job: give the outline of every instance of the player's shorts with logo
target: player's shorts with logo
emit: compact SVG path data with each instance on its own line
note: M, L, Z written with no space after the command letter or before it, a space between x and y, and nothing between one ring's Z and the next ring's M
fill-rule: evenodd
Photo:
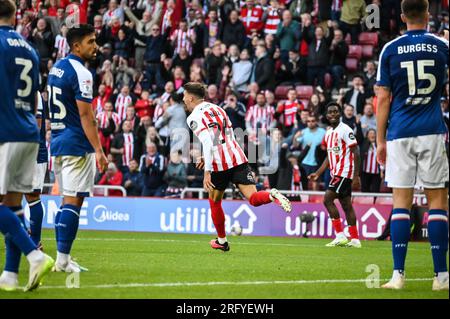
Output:
M0 144L0 194L4 195L9 192L30 193L32 190L33 175L30 169L35 166L39 145L38 143L20 142L9 142Z
M66 156L66 155L54 157L54 172L59 186L60 192L63 196L82 197L90 196L93 191L96 168L95 153L89 153L84 156Z
M352 179L346 178L339 176L333 176L329 184L329 185L328 189L338 194L339 196L337 197L342 198L347 197L352 195Z
M41 193L43 189L46 174L47 170L47 163L35 163L32 186L33 192L37 192Z
M449 168L447 155L445 146L444 135L439 134L421 136L397 139L387 142L386 179L388 186L394 188L412 188L416 186L433 189L438 188L443 188L448 185L449 177Z
M230 169L224 171L214 172L211 173L211 181L214 185L216 190L225 190L230 182L236 185L240 184L243 185L255 185L256 183L251 169L247 162L243 164L239 165Z

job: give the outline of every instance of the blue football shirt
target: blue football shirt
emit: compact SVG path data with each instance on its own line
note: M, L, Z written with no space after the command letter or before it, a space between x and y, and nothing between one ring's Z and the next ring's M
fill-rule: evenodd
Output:
M39 132L35 116L36 106L36 95L39 85L39 58L37 53L12 27L4 26L0 26L0 143L11 142L39 142Z
M37 163L48 163L48 151L46 145L46 120L48 116L48 107L38 90L38 97L37 112L36 117L41 119L41 125L39 133L39 149L37 159Z
M440 105L440 100L444 85L446 73L449 63L449 45L447 41L423 30L409 31L385 45L380 55L377 78L377 85L391 88L392 98L387 131L387 140L435 134L442 134L447 132Z
M92 103L93 85L92 73L84 66L82 59L70 53L66 58L60 60L54 65L49 74L48 81L49 105L52 135L51 146L51 150L52 156L70 155L71 156L83 156L89 153L93 153L94 150L83 130L77 104L77 101Z

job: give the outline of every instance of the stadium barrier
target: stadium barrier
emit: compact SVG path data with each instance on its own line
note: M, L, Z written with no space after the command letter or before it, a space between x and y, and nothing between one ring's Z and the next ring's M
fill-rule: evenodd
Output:
M80 229L117 231L175 233L206 234L215 235L215 230L210 215L209 201L204 199L176 199L129 197L90 197L85 199L83 206L80 212ZM288 215L278 206L274 204L252 207L247 201L237 200L224 200L223 205L226 216L226 229L228 233L232 225L239 223L243 229L243 235L326 238L334 237L331 221L324 206L321 202L314 203L306 202L293 202L293 211ZM374 239L381 235L388 221L393 205L377 204L362 204L354 203L361 239ZM54 228L54 218L61 204L61 196L41 195L45 214L43 224L43 228ZM421 232L419 240L426 237L426 209L420 214L416 214L417 230ZM25 212L28 217L30 212L26 206ZM341 216L345 216L339 204ZM380 196L387 196L387 194L376 194Z

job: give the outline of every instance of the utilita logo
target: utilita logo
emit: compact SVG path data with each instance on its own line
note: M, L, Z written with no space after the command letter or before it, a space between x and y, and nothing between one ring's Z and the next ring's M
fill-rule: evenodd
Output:
M183 211L183 207L177 207L175 212L161 212L160 219L160 229L164 232L182 232L205 233L215 233L215 228L210 215L210 209L193 207L186 207ZM225 214L225 228L228 233L235 221L239 220L241 225L247 225L247 227L243 228L243 234L251 234L254 230L254 224L258 218L251 209L245 204L243 204L234 211L232 215Z
M110 210L108 210L106 206L102 205L98 205L94 208L93 213L93 218L96 222L100 223L107 222L128 222L130 219L130 215L127 213L123 213L116 211L114 212Z

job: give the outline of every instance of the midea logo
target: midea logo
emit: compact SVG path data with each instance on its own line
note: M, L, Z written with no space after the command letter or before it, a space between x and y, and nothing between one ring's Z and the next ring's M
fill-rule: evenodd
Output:
M121 222L122 221L127 222L131 219L130 218L129 214L127 213L114 212L109 210L103 205L98 205L94 208L93 213L93 217L95 221L101 223L107 221L117 221Z

